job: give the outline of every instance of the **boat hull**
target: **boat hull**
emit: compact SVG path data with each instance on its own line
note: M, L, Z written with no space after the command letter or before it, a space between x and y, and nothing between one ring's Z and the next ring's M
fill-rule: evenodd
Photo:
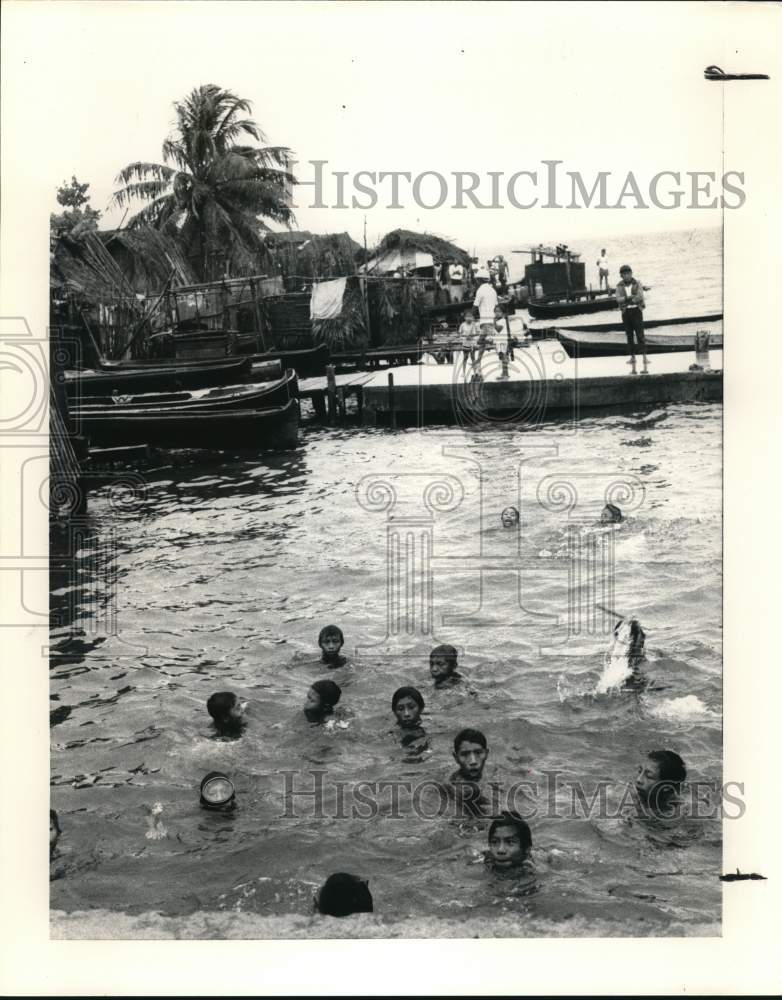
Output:
M108 365L100 369L66 373L65 384L69 397L106 396L122 393L133 394L197 389L238 383L250 378L253 366L248 358L232 358L227 360L196 363L140 363ZM278 365L270 365L266 370L270 378L280 370ZM261 373L256 371L255 378Z
M153 413L142 410L125 410L109 418L104 415L87 414L83 417L82 432L88 436L91 446L106 447L125 445L148 444L156 447L173 448L228 450L241 449L290 449L298 444L299 411L297 399L291 399L281 406L253 410L230 410L218 412L161 412Z
M599 298L578 300L563 300L551 302L544 302L531 299L528 303L527 307L531 317L535 319L546 319L591 313L618 308L617 299L612 295Z
M602 357L627 355L631 353L625 333L617 331L610 331L603 333L593 333L589 331L557 330L557 337L567 353L571 357ZM695 331L688 334L645 331L646 354L653 354L675 352L692 352L694 348ZM711 334L709 347L714 349L723 350L723 336L720 332ZM636 346L635 354L641 353Z
M148 412L222 412L232 410L249 410L283 405L298 395L298 381L294 371L289 369L281 379L255 384L248 384L166 393L125 394L106 397L90 397L73 404L70 409L71 416L78 424L86 415L101 416L110 419L128 410L136 410Z

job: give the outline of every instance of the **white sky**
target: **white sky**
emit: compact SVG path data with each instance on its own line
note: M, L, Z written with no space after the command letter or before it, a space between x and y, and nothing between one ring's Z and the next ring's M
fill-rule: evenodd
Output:
M5 46L4 70L17 95L29 88L30 98L12 104L45 147L24 166L27 177L55 211L55 187L73 174L91 185L92 206L105 210L119 169L132 160L161 160L160 148L173 117L172 103L198 84L212 82L250 99L270 142L290 146L301 160L324 159L332 170L493 171L540 170L542 159L562 159L565 169L582 171L590 186L598 170L612 171L614 200L629 170L643 182L660 170L711 170L721 174L722 85L703 81L703 69L708 65L761 72L779 37L763 32L759 9L750 5L707 3L636 4L342 3L18 3L3 4L4 23L15 28L14 44ZM404 209L309 209L307 188L297 226L319 232L347 230L360 241L366 213L369 243L397 225L441 233L467 246L718 225L718 210L517 210L506 203L504 210L422 210L407 195ZM104 225L117 224L123 213L106 214ZM728 161L726 169L741 169L741 162Z

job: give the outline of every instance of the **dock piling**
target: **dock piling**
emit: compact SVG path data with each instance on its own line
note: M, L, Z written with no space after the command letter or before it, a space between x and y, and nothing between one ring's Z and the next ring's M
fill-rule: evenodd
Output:
M396 428L395 395L394 388L394 378L393 373L389 372L388 377L388 401L390 420L390 425L392 428Z
M326 392L327 398L328 418L330 423L336 422L337 414L336 381L334 365L326 365L327 390Z

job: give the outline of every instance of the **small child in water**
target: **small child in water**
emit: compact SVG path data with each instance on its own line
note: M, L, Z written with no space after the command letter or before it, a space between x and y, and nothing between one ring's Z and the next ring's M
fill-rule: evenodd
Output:
M531 830L528 824L518 813L504 812L493 821L488 831L488 850L485 857L486 863L496 871L504 872L520 868L528 861L532 846Z
M519 510L513 506L509 506L502 511L501 516L501 521L503 528L510 528L518 526L520 519Z
M441 644L433 649L430 654L430 672L436 688L443 688L453 686L462 679L462 675L457 672L458 660L458 654L456 648L448 644Z
M351 874L341 872L330 875L319 892L316 903L318 911L322 914L338 917L344 917L356 913L373 912L373 901L367 881Z
M202 780L200 784L200 804L202 808L213 811L232 811L236 806L235 791L234 786L229 777L222 772L209 772Z
M401 732L401 742L403 747L411 747L426 739L426 733L421 724L421 714L424 708L424 699L416 688L409 686L405 686L396 690L392 698L392 709ZM422 745L419 749L425 749Z
M240 735L244 726L244 715L246 703L241 702L237 695L232 692L218 692L211 695L207 701L207 711L212 718L216 729L220 735Z
M344 637L341 629L335 625L329 625L321 629L318 638L318 644L322 652L321 662L333 669L344 665L347 659L339 654L344 643Z
M341 690L337 684L329 680L320 680L313 683L308 692L304 712L308 720L313 723L322 723L327 716L331 715L341 696Z

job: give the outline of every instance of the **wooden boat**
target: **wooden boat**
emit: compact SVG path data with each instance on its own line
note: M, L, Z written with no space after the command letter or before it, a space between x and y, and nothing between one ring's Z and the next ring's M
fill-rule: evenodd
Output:
M161 360L166 356L172 357L171 363L182 364L180 356L198 357L202 364L210 357L216 361L224 361L229 351L231 360L243 358L249 360L253 366L271 361L279 361L283 369L294 368L300 377L323 375L330 356L329 347L324 343L301 349L276 349L261 353L256 353L257 337L231 330L215 331L202 330L193 332L179 333L164 332L149 338L150 345L159 352Z
M692 316L661 319L644 319L644 330L672 327L680 327L691 324L713 324L723 320L723 314L719 312ZM572 330L588 333L624 332L624 327L621 320L609 323L590 323L586 325L562 326L556 325L557 332L563 332L568 333Z
M292 398L282 405L257 409L231 409L215 411L183 411L174 407L161 407L156 410L119 406L108 418L105 413L89 412L82 415L82 431L88 436L91 445L105 447L145 443L159 447L224 450L273 448L285 449L297 446L299 417L298 400Z
M560 329L557 333L558 338L570 357L585 357L629 355L630 351L624 331L593 332L592 330ZM687 330L652 332L645 330L646 353L651 354L671 352L692 352L695 348L695 335L703 325L693 324ZM710 348L721 350L723 346L723 332L710 332Z
M71 405L70 412L75 422L87 416L100 416L108 421L128 409L159 412L222 412L230 410L248 410L282 405L299 394L296 373L290 368L283 377L274 381L171 392L134 394L115 394L107 396L91 396Z
M107 363L96 369L65 372L65 385L69 396L106 396L121 393L143 393L184 389L193 389L230 384L238 384L252 375L252 362L246 358L229 358L204 362L129 362ZM280 371L279 364L267 367L264 374L271 378ZM257 369L254 376L260 380L261 371Z
M594 293L588 294L583 298L564 298L552 300L542 300L530 299L527 306L531 317L535 319L547 319L559 317L584 314L618 308L618 304L614 293L604 294Z

